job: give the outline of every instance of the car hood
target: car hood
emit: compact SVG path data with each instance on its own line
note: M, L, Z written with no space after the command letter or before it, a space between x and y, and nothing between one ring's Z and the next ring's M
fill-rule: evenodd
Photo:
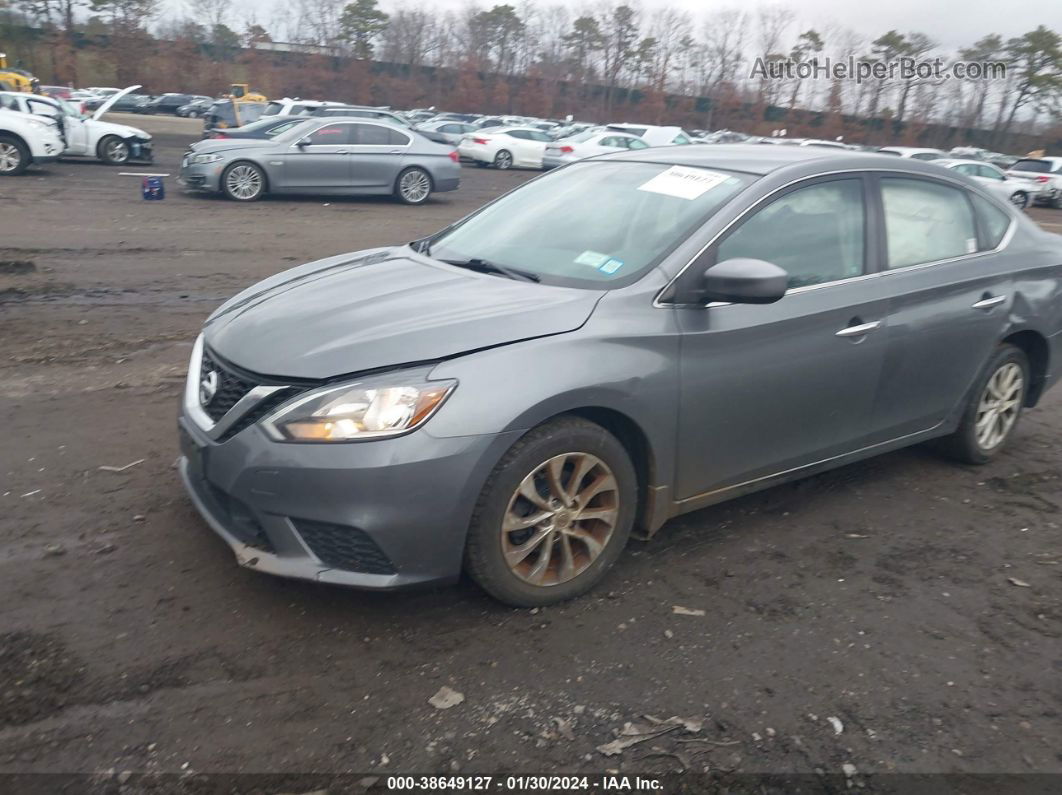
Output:
M414 253L408 246L347 254L304 265L269 278L227 301L206 321L205 343L223 358L257 374L300 379L326 379L348 374L447 358L467 352L575 330L585 323L604 292L542 285L454 268Z
M206 139L195 142L189 147L198 154L214 153L232 149L263 148L278 147L277 141L270 139L236 138L226 138L222 139ZM240 128L232 128L238 132Z
M94 120L99 120L119 99L142 87L139 84L130 86L107 97L101 105L96 109L91 117Z
M93 126L94 131L98 134L112 134L124 137L135 137L150 141L153 137L141 129L126 125L100 121L92 118L90 122Z

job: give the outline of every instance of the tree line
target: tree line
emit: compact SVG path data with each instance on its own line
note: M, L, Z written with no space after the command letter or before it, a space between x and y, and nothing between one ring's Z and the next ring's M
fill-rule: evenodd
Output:
M267 92L401 106L433 105L466 112L516 112L549 117L573 116L590 121L617 119L680 123L699 128L734 127L761 134L784 126L788 133L874 142L924 139L927 129L960 131L998 149L1032 135L1046 141L1062 138L1062 35L1042 25L1011 39L993 33L951 52L920 30L891 30L871 37L834 25L808 26L790 6L720 7L698 16L666 5L648 10L623 2L586 12L558 3L497 4L444 11L415 0L384 5L375 0L279 0L268 14L240 15L231 0L190 0L185 13L164 15L159 0L0 0L5 26L0 29L0 46L22 25L38 31L18 51L49 70L58 82L81 82L82 72L109 68L116 82L142 82L157 91L187 88L215 94L229 76L241 75ZM769 79L752 71L757 58L769 61L858 61L887 63L902 58L1005 64L1006 77L990 80L881 77L863 81L827 79ZM272 41L302 45L301 57L280 58L266 46Z

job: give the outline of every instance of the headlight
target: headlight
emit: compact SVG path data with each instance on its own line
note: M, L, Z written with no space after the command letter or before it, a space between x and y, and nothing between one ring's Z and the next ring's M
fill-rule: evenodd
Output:
M193 156L191 160L192 164L204 164L216 162L222 160L222 156L217 154L199 154Z
M424 382L414 378L407 381L398 380L369 383L363 382L320 389L303 396L264 419L262 424L267 433L278 441L295 442L344 442L398 435L413 429L424 423L442 403L456 385L456 381L440 381Z

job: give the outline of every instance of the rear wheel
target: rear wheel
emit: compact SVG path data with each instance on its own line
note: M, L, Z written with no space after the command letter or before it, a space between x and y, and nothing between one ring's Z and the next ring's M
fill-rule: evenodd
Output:
M130 148L128 143L124 140L116 136L107 136L100 141L97 150L98 156L100 160L109 165L122 165L128 161L130 157Z
M503 149L496 153L493 163L494 167L500 170L507 170L511 168L513 164L513 159L512 154L508 151Z
M637 478L629 457L620 442L600 426L578 418L561 418L535 428L519 440L500 461L485 484L473 514L466 549L466 567L470 575L492 596L512 606L529 607L548 605L578 596L596 585L615 562L629 538L637 503Z
M998 455L1014 431L1024 405L1029 386L1029 363L1024 351L1012 345L1006 344L1000 346L993 355L983 374L971 392L958 429L950 436L940 441L944 451L958 460L973 464L984 464Z
M401 172L397 178L394 193L399 200L406 204L417 205L425 203L430 196L432 185L430 175L422 169L417 167L410 167Z
M1023 191L1015 191L1010 197L1011 203L1017 208L1022 210L1026 209L1029 203L1028 194Z
M248 202L258 200L265 192L265 175L259 167L251 163L244 162L233 164L223 174L221 180L221 187L223 194L234 201Z
M19 139L9 136L0 136L0 176L12 176L21 174L28 168L31 158L27 147Z

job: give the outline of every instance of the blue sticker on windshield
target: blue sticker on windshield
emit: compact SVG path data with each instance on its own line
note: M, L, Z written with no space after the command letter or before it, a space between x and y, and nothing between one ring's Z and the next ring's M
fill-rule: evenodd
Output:
M615 258L610 258L597 268L602 272L608 274L613 274L619 270L623 265L623 261Z

